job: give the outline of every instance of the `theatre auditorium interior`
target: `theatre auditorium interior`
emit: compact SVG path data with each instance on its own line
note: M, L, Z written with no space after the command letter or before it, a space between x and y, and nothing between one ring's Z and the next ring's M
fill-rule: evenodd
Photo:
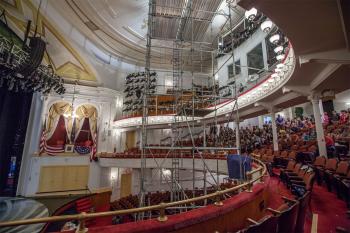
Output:
M0 233L130 233L236 233L350 233L350 0L0 0Z

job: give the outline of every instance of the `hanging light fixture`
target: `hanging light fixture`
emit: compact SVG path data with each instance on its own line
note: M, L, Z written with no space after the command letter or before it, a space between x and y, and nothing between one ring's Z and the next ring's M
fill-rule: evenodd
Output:
M276 54L277 54L283 51L283 46L279 46L275 48L274 51Z
M272 26L272 21L268 20L264 21L261 25L261 30L266 33L267 33L271 30Z
M245 12L245 16L247 20L248 19L250 21L254 20L257 14L257 9L253 7L254 8L252 8L249 10Z
M276 59L279 61L283 60L285 56L284 54L280 54L276 56Z
M271 36L269 40L271 43L276 44L277 44L280 39L280 35L279 34L275 34Z
M286 66L282 63L279 64L278 63L276 67L280 69L284 68Z

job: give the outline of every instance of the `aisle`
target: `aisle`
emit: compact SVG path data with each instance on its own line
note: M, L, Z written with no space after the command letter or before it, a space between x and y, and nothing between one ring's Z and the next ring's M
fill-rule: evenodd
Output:
M336 233L336 227L341 227L345 229L350 233L350 218L348 218L346 213L348 210L344 201L337 198L336 194L327 191L326 187L321 186L314 184L311 200L311 206L312 214L308 213L306 218L305 225L305 233L311 233L312 219L315 214L317 214L317 233ZM293 197L292 196L289 191L282 182L280 182L278 178L274 177L270 177L268 186L271 194L270 200L267 206L274 209L278 208L283 202L281 196Z
M346 212L348 210L344 201L338 199L335 193L328 192L326 188L322 186L315 184L313 188L311 203L311 207L313 214L318 214L317 233L325 233L336 232L336 227L341 227L345 229L350 233L350 220L347 216ZM305 228L305 232L307 233L311 232L311 218L307 218Z

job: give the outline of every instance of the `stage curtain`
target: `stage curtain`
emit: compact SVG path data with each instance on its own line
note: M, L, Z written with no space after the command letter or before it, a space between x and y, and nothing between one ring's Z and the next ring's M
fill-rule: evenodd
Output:
M76 120L76 138L77 138L83 125L84 121L85 118L89 119L89 124L92 138L94 141L97 134L97 118L98 116L96 108L92 105L86 104L83 105L79 106L76 111L76 114L77 116L75 120Z
M72 112L72 107L69 103L65 102L57 102L50 107L48 115L46 131L46 140L48 140L51 138L55 131L61 115L66 114L71 114ZM72 118L64 118L65 122L66 132L69 139L70 137L72 126Z
M23 150L26 134L32 99L32 93L10 91L5 87L0 87L0 196L15 196L22 157Z

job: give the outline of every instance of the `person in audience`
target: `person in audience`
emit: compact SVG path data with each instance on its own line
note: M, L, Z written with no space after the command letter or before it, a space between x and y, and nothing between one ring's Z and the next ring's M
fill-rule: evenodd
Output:
M331 120L332 124L337 123L338 122L340 118L338 113L334 110L332 112Z
M334 157L335 149L335 143L332 137L331 133L328 133L325 137L326 146L327 152L327 156L330 158Z
M349 114L346 110L342 110L340 114L339 121L340 124L344 124L348 123L349 119Z
M323 116L322 117L322 122L324 126L327 126L329 123L329 117L327 112L324 112Z
M279 126L283 125L284 121L284 119L279 113L276 119L276 124Z

